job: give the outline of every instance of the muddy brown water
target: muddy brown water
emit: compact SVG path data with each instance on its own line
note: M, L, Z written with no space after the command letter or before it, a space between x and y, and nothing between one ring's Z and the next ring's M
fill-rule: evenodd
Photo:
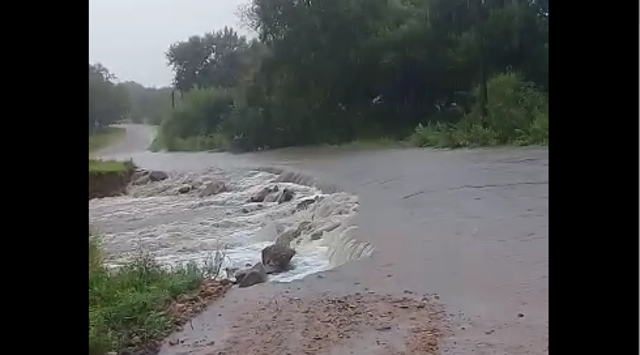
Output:
M247 289L234 290L195 319L179 336L186 340L178 347L164 347L160 354L206 354L212 351L216 340L224 339L238 304L256 303L287 291L303 297L320 293L346 294L368 290L383 294L401 295L408 291L420 294L437 294L454 322L453 332L446 340L443 352L453 354L548 354L548 150L544 148L521 148L443 151L419 149L374 150L331 148L305 148L239 155L220 153L145 153L153 134L151 126L130 125L122 142L99 153L103 157L130 158L145 168L178 171L199 171L212 166L233 168L237 166L274 167L301 172L358 195L361 205L357 219L359 239L372 243L375 249L371 257L344 264L334 269L287 284L270 283ZM352 354L369 354L365 349L352 348Z

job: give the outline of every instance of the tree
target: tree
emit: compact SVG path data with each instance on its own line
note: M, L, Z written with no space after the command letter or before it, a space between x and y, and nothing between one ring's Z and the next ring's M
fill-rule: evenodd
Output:
M184 42L179 42L171 45L166 55L169 64L173 69L175 74L174 81L174 87L183 93L193 88L224 87L230 87L239 83L243 70L250 64L245 60L244 53L249 47L245 37L239 35L233 29L226 27L222 30L200 36L193 36Z
M548 91L548 1L511 0L302 0L254 0L242 9L243 22L257 34L258 39L250 43L229 28L202 36L195 36L171 46L167 57L175 72L174 86L184 93L194 88L233 88L232 111L220 110L215 119L202 117L208 123L190 126L206 127L205 135L221 131L244 149L346 141L364 137L405 137L417 124L432 121L455 123L471 110L478 95L472 95L470 90L484 81L508 70L522 74L524 82L531 82ZM202 94L198 97L227 101L227 95ZM172 120L172 127L179 127L181 120Z
M159 124L170 108L171 104L171 93L172 89L167 87L159 88L148 88L136 82L130 81L117 84L127 91L131 103L128 115L132 122L139 123L144 123Z
M100 130L123 119L129 109L129 101L127 92L120 87L115 85L112 81L115 77L103 66L99 64L89 64L89 132Z

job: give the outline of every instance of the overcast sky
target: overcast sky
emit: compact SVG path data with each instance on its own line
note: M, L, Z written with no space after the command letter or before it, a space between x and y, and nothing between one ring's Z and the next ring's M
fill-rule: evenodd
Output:
M171 83L172 73L166 62L164 54L170 44L187 38L192 35L199 35L219 29L225 26L232 26L246 33L238 28L238 20L236 14L238 5L246 3L250 0L89 0L89 63L100 62L121 80L134 80L146 86L165 86Z

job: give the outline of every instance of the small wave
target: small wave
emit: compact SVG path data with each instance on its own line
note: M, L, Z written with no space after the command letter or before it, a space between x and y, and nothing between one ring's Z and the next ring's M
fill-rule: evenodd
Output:
M103 234L107 261L114 265L122 264L142 250L151 254L160 262L171 265L188 261L203 262L221 248L225 250L225 267L240 267L260 260L261 250L285 234L291 239L290 245L298 251L292 262L294 270L271 277L272 281L287 282L339 265L347 261L369 256L373 249L372 245L356 240L354 231L358 228L352 223L359 206L357 196L343 191L334 185L323 183L309 175L272 167L254 170L244 169L211 169L203 173L175 173L165 180L149 184L130 187L128 196L90 200L90 220ZM253 203L248 201L263 188L274 185L295 190L294 200L281 204L274 202ZM208 197L199 197L198 188L214 181L223 181L230 191ZM194 186L194 191L181 194L179 190L184 186Z

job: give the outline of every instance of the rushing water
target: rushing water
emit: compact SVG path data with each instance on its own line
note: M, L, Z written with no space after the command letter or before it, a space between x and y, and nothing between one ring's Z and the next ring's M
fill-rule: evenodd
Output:
M129 195L114 198L96 199L90 201L90 220L102 233L108 262L116 266L142 251L151 254L161 263L172 265L193 261L200 263L211 262L217 251L222 251L224 258L223 267L240 267L260 261L261 249L274 242L279 235L296 231L299 236L290 244L298 251L292 262L294 268L289 272L273 276L270 280L283 282L291 281L340 264L350 259L369 255L372 250L371 244L355 242L353 235L355 227L350 221L357 212L358 200L355 195L343 192L326 193L315 187L286 181L288 176L274 173L243 168L228 169L210 169L202 173L170 173L170 179L145 185L130 186ZM277 185L280 189L287 188L295 190L295 198L291 201L280 204L276 202L253 203L248 200L265 187ZM214 196L200 197L197 188L213 181L223 181L230 190ZM304 209L296 208L299 203L312 198L319 200ZM177 190L184 185L197 187L188 193L182 194Z
M105 232L110 262L117 264L142 247L167 263L206 258L222 243L228 246L231 262L238 266L259 260L261 247L274 240L279 234L310 223L300 239L291 244L299 251L293 260L298 268L273 279L286 281L338 265L332 272L324 272L322 278L309 277L300 283L272 283L263 287L239 290L221 301L219 307L201 316L187 336L193 343L200 339L213 340L212 324L224 333L226 318L218 315L236 305L253 304L285 289L300 297L327 292L373 292L403 296L407 290L417 294L437 293L451 314L459 315L463 324L449 341L452 354L498 355L548 354L548 149L542 148L440 151L413 149L371 151L337 148L300 148L241 155L198 153L145 153L153 133L150 127L130 126L122 143L101 152L104 158L132 159L141 167L166 171L172 176L169 180L144 187L134 187L130 196L90 201L92 223ZM293 187L297 194L295 200L285 204L266 203L262 206L245 202L252 193L272 184ZM232 191L212 197L201 198L195 193L182 196L174 191L185 182L220 178ZM299 201L317 195L325 195L323 201L311 206L307 211L292 213ZM311 240L314 231L324 230L319 240ZM169 347L165 354L179 354L177 347ZM354 354L369 353L362 348ZM344 261L359 258L358 262L348 263Z

